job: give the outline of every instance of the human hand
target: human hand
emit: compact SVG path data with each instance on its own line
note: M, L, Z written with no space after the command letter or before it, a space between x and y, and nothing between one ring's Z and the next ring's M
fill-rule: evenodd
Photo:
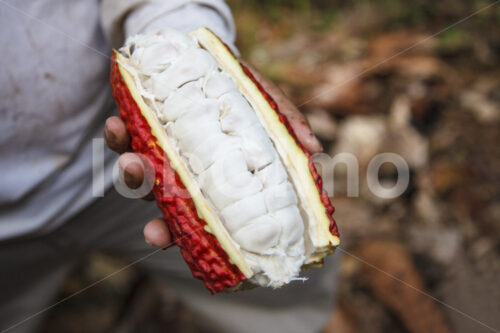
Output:
M114 116L107 119L105 126L104 136L107 144L111 149L120 154L119 161L120 168L123 170L125 184L132 189L138 188L143 182L145 175L142 161L138 155L130 152L130 138L126 130L125 124L121 118ZM245 66L249 69L256 79L271 96L274 99L283 115L288 119L299 140L311 154L317 153L322 151L321 145L312 132L305 117L277 86L251 66L243 62ZM159 218L156 218L146 224L143 231L146 242L153 246L162 247L168 246L172 240L165 221ZM143 199L149 200L153 200L151 193Z
M137 189L143 183L145 175L143 162L138 155L130 151L130 138L126 130L125 124L121 118L116 116L112 116L107 119L105 124L104 135L105 140L109 148L120 154L118 161L120 167L123 172L125 184L132 189ZM170 233L164 220L159 218L155 218L146 224L143 230L144 236L147 243L153 246L160 247L166 247L170 245L172 241ZM142 199L147 200L153 200L154 198L151 192Z
M287 118L297 137L304 147L312 154L323 152L323 149L320 143L313 133L305 117L283 92L279 87L252 66L244 61L240 59L239 60L244 66L248 68L257 81L261 84L264 89L274 100L276 102L281 113Z

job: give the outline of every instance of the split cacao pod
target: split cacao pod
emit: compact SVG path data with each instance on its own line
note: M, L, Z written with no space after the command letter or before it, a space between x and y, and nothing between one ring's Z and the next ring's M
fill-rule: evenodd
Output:
M186 34L171 30L163 30L130 38L122 49L113 51L111 70L111 84L114 97L131 138L132 149L147 158L153 167L155 176L153 193L170 231L194 277L201 279L212 293L242 289L255 286L279 287L299 278L301 269L322 265L325 256L332 253L339 242L338 229L332 216L334 209L327 194L322 188L322 180L315 167L311 155L302 145L276 103L249 71L217 36L205 27Z

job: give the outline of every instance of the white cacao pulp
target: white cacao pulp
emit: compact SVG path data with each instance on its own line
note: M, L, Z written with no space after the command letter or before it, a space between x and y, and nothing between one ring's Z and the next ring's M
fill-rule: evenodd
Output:
M122 64L134 77L139 91L146 102L153 110L202 192L213 207L231 238L239 247L245 260L254 273L251 282L258 285L278 287L298 278L300 270L310 252L299 199L274 145L252 107L237 87L230 74L222 68L211 54L201 47L193 37L171 30L162 30L149 34L131 37L120 51L128 61Z

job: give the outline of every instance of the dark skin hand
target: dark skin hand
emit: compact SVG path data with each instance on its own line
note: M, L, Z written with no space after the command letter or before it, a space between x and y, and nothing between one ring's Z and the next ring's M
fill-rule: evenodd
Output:
M136 189L142 184L144 177L143 165L138 155L131 152L130 143L130 138L126 130L125 124L120 117L114 116L107 119L105 126L104 137L109 148L120 154L119 160L119 164L124 173L124 180L127 186L132 189ZM286 117L289 121L299 140L312 154L322 152L322 146L312 132L305 117L277 86L251 66L242 61L246 67L248 67L256 79L271 96L278 105L279 109ZM167 225L163 219L156 218L146 224L143 231L146 242L152 246L161 247L166 247L170 245L172 241ZM154 198L151 193L143 198L146 200L153 200Z

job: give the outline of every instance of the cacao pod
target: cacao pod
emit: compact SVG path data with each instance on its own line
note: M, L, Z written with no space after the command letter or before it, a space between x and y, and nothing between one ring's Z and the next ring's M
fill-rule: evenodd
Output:
M131 148L147 157L153 167L155 176L153 192L171 233L194 277L201 279L212 293L236 290L256 286L280 287L294 280L298 280L301 269L321 265L325 256L332 253L339 242L337 227L332 216L334 209L326 193L322 188L322 180L314 166L311 154L301 145L287 120L280 112L278 106L247 69L218 37L205 27L186 34L171 30L162 30L129 38L124 47L112 53L111 82L114 97L131 138Z

